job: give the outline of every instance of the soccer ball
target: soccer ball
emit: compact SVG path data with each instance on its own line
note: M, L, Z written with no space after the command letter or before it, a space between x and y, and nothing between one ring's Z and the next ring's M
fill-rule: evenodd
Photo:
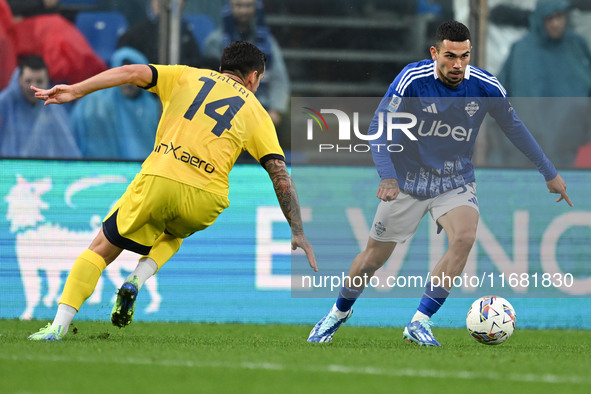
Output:
M516 323L516 314L511 304L505 298L494 296L485 296L474 301L467 313L466 322L467 328L471 336L479 342L488 345L497 345L506 341L513 333Z

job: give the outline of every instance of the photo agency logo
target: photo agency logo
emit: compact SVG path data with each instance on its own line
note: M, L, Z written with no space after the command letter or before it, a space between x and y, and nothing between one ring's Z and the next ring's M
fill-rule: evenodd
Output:
M302 113L308 116L306 127L306 140L315 141L315 129L321 133L331 133L334 128L329 128L328 123L324 115L331 115L335 117L338 124L336 138L336 142L332 137L328 143L326 137L322 138L322 142L318 142L318 152L329 152L366 153L373 149L378 151L385 150L389 152L401 152L405 148L399 143L388 143L392 140L393 132L403 132L410 141L418 141L410 129L417 125L417 119L414 114L403 112L378 112L377 132L372 134L362 133L360 129L360 116L359 112L348 113L340 109L328 108L323 108L318 111L310 107L301 107L306 111ZM369 123L364 129L368 130Z

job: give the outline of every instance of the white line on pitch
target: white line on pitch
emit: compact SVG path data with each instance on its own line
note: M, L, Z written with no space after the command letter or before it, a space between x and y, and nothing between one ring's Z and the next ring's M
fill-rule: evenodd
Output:
M234 363L222 362L206 362L187 360L154 360L127 358L101 359L92 359L79 357L45 356L13 356L2 353L0 360L27 361L63 362L123 364L130 365L151 365L165 367L210 368L246 369L257 370L290 371L354 374L397 377L423 377L446 379L479 380L486 379L519 382L586 384L591 384L591 379L587 379L577 376L545 374L521 374L517 373L505 374L490 372L450 371L430 369L390 369L375 367L361 367L332 364L333 365L299 367L275 363L238 362Z

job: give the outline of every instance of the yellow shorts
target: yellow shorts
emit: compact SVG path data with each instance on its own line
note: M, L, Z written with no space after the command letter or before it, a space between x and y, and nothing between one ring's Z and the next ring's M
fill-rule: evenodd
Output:
M229 206L229 198L221 196L159 176L147 175L139 173L103 221L103 230L107 239L116 246L144 255L148 254L158 237L164 232L179 238L184 238L211 225L222 211Z

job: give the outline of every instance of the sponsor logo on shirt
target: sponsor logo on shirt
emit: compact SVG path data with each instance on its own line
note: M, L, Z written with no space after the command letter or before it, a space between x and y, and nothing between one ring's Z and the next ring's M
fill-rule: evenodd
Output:
M440 137L444 138L450 136L455 140L460 142L464 141L466 142L470 141L473 129L472 128L466 129L461 126L452 126L443 122L439 120L433 121L431 122L430 126L426 126L424 120L421 120L418 127L417 135L424 137L429 136Z
M170 155L176 160L183 162L199 169L203 170L208 173L213 173L215 170L215 166L190 154L189 152L182 150L182 145L176 146L171 142L167 143L169 144L161 143L155 147L154 152L158 153L162 153L164 155Z

